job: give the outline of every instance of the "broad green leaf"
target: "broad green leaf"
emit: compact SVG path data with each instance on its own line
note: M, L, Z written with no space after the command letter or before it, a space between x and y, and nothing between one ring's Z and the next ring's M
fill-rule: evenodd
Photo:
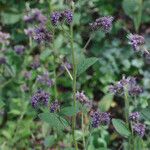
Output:
M150 108L146 108L142 110L141 113L142 117L145 119L150 121Z
M78 61L80 62L77 64L77 76L78 76L84 72L98 60L97 58L93 57L89 58L84 58Z
M141 138L138 136L134 138L135 143L134 141L135 146L134 144L135 150L140 150L145 149L143 147L143 143Z
M133 20L136 31L138 31L139 27L141 23L142 8L142 0L124 0L123 3L123 8L126 14Z
M54 113L46 113L48 112L39 114L39 118L43 121L47 122L51 127L56 129L57 130L62 130L69 126L68 122L63 118L60 116Z
M12 24L13 24L17 23L21 18L22 20L22 14L18 14L8 13L2 13L1 17L2 15L2 22L5 24L9 24L7 25Z
M111 105L113 98L113 94L108 94L104 96L99 103L99 109L103 112L108 111Z
M74 106L69 106L67 107L62 108L60 113L61 113L67 116L73 116L80 111L79 110L77 107L75 109Z
M54 143L55 145L55 137L52 135L48 136L47 136L44 141L44 145L47 147L49 147L53 146Z
M125 137L129 137L131 133L130 132L128 128L126 127L125 122L121 121L123 120L117 119L112 119L112 122L114 127L119 134Z
M5 104L1 99L0 102L0 108L2 108Z

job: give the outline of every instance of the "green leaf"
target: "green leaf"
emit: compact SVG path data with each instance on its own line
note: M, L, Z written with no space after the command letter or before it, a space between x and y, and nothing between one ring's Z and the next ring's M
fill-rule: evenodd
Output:
M90 58L84 58L78 61L80 62L77 64L77 76L78 76L84 72L98 60L96 57L92 57Z
M135 142L135 150L140 150L144 149L142 139L138 136L134 138Z
M61 109L60 113L61 113L67 116L73 116L80 111L79 110L77 107L75 109L74 106L68 106L70 107L65 107Z
M123 120L117 119L112 119L112 122L114 127L119 134L125 137L129 137L131 133L130 132L128 128L126 127L125 122L121 121Z
M7 25L11 24L14 24L18 22L22 17L22 14L18 14L8 13L3 13L1 14L2 18L2 22L5 24L9 24Z
M142 0L124 0L123 3L123 8L126 14L133 20L136 31L138 31L139 27L141 23L142 9Z
M108 94L104 96L99 103L99 107L102 112L108 111L111 105L113 98L113 94Z
M145 119L150 121L150 108L146 108L142 110L141 113L142 117Z
M44 145L47 147L50 147L54 145L55 143L55 137L52 135L48 136L47 136L44 141Z
M1 99L0 102L0 108L2 108L5 104Z
M39 118L43 121L47 122L50 126L51 127L56 129L57 130L62 130L68 127L69 125L67 121L65 119L58 115L54 113L46 113L48 112L39 114Z

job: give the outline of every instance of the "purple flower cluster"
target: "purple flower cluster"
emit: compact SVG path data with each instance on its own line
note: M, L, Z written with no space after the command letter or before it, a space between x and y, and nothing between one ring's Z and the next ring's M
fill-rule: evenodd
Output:
M27 13L28 14L24 16L24 21L27 23L31 23L35 21L36 21L41 24L45 24L47 20L47 19L42 13L39 9L35 8L36 9L32 9Z
M129 115L129 120L133 122L133 126L132 126L134 133L142 137L144 136L145 132L145 125L141 123L139 123L140 115L140 113L138 112L134 112Z
M139 51L141 46L145 43L145 41L144 37L136 34L130 34L127 36L129 40L129 43L132 47L134 51Z
M69 24L71 24L71 23L73 20L73 12L70 10L66 10L62 12L58 12L58 11L52 13L51 16L51 21L54 26L59 24L60 22L64 20L65 21Z
M51 102L50 109L51 114L52 113L56 112L60 109L60 105L58 101L59 100L55 100L52 104Z
M50 87L53 85L53 81L49 78L49 73L47 72L42 75L38 75L37 80L38 82L44 85L46 85Z
M0 43L5 45L9 45L10 34L8 33L7 33L0 31Z
M134 121L138 121L140 117L140 113L138 112L134 112L129 115L129 120Z
M4 57L0 57L0 65L5 64L6 64L6 58Z
M22 55L24 53L25 49L26 48L22 45L16 45L15 47L14 45L14 50L18 55Z
M40 105L44 105L47 106L48 105L49 97L50 99L50 94L42 90L39 90L32 96L31 101L32 107L36 108Z
M90 26L93 31L94 30L100 29L104 32L107 33L111 30L112 26L112 23L114 19L112 16L106 16L99 18L94 21L96 22L90 23Z
M138 124L134 124L133 129L133 131L141 137L143 137L145 133L145 125L140 123L136 123Z
M92 123L92 127L96 128L101 125L109 125L110 123L110 113L104 112L95 111L90 114L91 115Z
M63 14L67 23L70 24L71 24L71 23L73 20L73 14L71 10L65 10Z
M33 39L38 43L45 43L45 42L49 43L52 39L52 34L45 28L47 27L42 26L38 26L40 27L35 28L33 34Z
M89 100L85 95L83 91L81 92L77 91L76 96L76 100L80 102L82 104L88 107L89 108L93 107L92 106L92 101Z
M133 77L126 77L128 78L123 77L123 79L122 79L115 84L114 85L110 85L109 90L111 92L115 94L119 94L120 95L124 94L124 90L125 88L127 89L129 94L132 96L136 96L143 92L143 89L138 85L137 84L136 79Z
M62 14L59 12L53 12L51 15L51 21L53 25L57 25L61 20Z

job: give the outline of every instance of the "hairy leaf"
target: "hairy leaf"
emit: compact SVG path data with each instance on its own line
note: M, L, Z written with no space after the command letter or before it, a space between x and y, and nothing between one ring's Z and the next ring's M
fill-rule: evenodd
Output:
M77 66L77 76L78 76L84 72L98 60L97 58L93 57L89 58L84 58L81 60L79 60L79 62Z

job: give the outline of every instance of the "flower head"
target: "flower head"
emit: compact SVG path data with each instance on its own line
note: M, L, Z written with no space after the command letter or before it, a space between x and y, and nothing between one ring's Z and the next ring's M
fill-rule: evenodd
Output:
M50 88L52 86L53 82L49 77L49 73L47 72L42 75L40 75L37 77L37 81L42 84L45 85L49 86Z
M34 61L31 65L32 70L33 69L36 69L40 67L40 63L39 60L34 60Z
M140 113L138 112L134 112L129 115L129 120L135 121L139 120L140 116Z
M60 109L60 105L58 101L59 100L55 100L52 104L51 102L50 109L51 114L52 113L56 112Z
M32 96L31 101L32 107L36 108L40 105L44 105L47 106L48 105L49 97L50 99L50 94L42 90L39 90Z
M96 30L100 28L103 32L107 33L111 30L112 26L112 23L114 19L112 16L106 16L99 18L94 21L96 22L90 23L90 26L92 30Z
M144 37L137 34L130 34L127 36L129 40L129 43L132 47L134 51L139 51L141 46L145 43L145 41Z
M26 29L24 29L24 31L27 36L32 37L34 32L34 29L30 27Z
M24 53L25 49L26 48L22 45L16 45L15 47L14 45L14 50L18 55L22 55Z
M133 131L141 137L143 137L145 133L145 125L140 123L138 123L133 126Z
M59 21L60 22L62 15L60 12L53 12L51 15L51 21L53 25L58 25Z
M52 35L44 26L40 26L36 28L35 27L33 34L33 39L38 43L49 43L52 39Z
M47 19L42 13L39 9L35 8L36 9L32 9L27 13L28 14L23 17L25 18L23 18L26 23L31 23L35 21L36 21L43 25L46 23Z
M8 33L7 33L0 31L0 43L2 44L9 45L10 34Z
M63 15L65 19L68 24L72 24L71 23L73 20L73 12L70 10L65 10L63 13Z
M143 89L138 85L137 84L136 79L133 77L126 77L128 78L123 77L122 79L115 84L114 85L110 85L109 90L111 92L115 94L121 95L124 94L125 90L126 88L128 92L131 96L136 96L143 92Z
M85 95L83 91L81 92L77 91L76 96L76 100L80 102L82 104L89 108L93 107L92 106L92 101L88 99Z
M109 125L110 123L110 114L106 112L103 112L95 111L90 114L92 119L92 127L96 128L100 125Z

